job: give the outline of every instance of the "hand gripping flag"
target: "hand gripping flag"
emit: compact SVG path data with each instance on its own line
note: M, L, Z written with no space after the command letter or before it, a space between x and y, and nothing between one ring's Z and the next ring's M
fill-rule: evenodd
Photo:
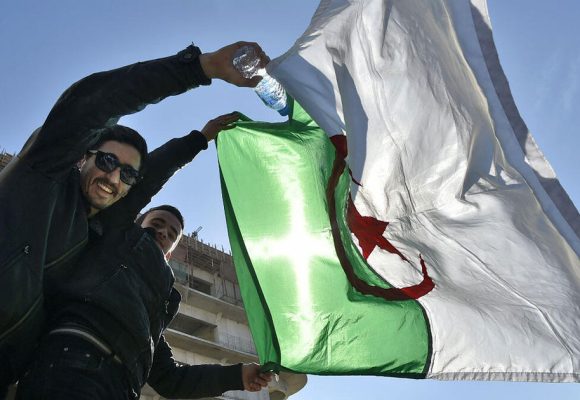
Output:
M317 374L365 374L446 379L491 379L565 382L580 380L580 218L519 117L495 52L484 1L357 1L322 1L307 31L286 54L271 63L270 71L297 101L288 122L275 124L247 121L218 138L218 147L225 207L232 250L249 321L261 362L275 369Z

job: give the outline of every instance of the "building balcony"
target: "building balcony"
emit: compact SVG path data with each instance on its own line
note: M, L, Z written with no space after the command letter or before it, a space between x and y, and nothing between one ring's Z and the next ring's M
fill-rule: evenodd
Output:
M224 317L240 323L247 324L247 317L244 309L239 305L228 302L180 283L176 283L175 287L180 293L182 297L182 303L194 306L215 314L220 314Z
M224 363L253 362L257 362L257 356L255 350L246 348L240 349L236 348L235 343L229 342L221 342L206 339L189 334L183 332L169 327L165 332L165 336L171 346L176 347L211 358L218 360Z

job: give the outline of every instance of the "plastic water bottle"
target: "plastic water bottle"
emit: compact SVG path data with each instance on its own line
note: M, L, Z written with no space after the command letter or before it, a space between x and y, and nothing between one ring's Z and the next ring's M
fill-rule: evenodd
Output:
M284 116L288 115L289 111L289 107L287 101L285 89L281 86L279 82L269 75L264 68L259 67L260 60L253 46L246 45L236 51L233 58L233 65L246 79L258 75L262 76L262 79L254 89L256 93L267 106L275 110L280 114Z

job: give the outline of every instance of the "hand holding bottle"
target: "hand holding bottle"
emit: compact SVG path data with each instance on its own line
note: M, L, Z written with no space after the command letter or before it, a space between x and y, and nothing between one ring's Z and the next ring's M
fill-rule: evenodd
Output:
M248 79L256 79L259 75L263 79L255 86L254 91L267 106L277 111L284 116L289 114L289 108L285 90L278 81L269 75L266 70L259 52L253 46L242 46L236 50L233 56L232 63L233 67L244 77Z
M264 68L270 60L258 44L253 42L245 42L241 41L236 43L226 46L214 52L201 54L199 57L201 65L207 77L211 79L221 79L237 86L246 87L255 87L261 80L261 76L255 76L250 78L245 77L236 69L232 63L235 54L240 48L247 47L252 48L258 60L258 64L260 68Z

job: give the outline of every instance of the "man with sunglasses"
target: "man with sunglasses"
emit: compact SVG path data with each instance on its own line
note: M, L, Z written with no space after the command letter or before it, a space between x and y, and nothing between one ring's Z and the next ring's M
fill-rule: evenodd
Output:
M43 124L28 140L22 150L0 174L0 271L2 275L0 282L0 399L7 384L14 381L25 367L32 354L43 325L43 286L45 278L51 275L57 275L71 265L88 240L89 218L118 201L128 193L135 178L135 171L140 171L146 149L143 140L136 139L136 132L116 124L121 116L140 111L145 107L169 96L181 94L200 85L209 85L214 77L241 86L255 86L260 78L245 79L234 68L231 61L236 49L248 44L255 47L265 65L268 59L256 43L237 42L212 53L203 53L193 45L173 56L139 63L113 70L93 74L72 85L59 99ZM116 137L105 141L100 139L110 134ZM80 171L75 166L82 157ZM121 168L111 169L117 162ZM88 150L95 150L105 154L93 153Z
M184 365L175 362L170 348L162 333L177 313L181 296L173 287L174 276L167 262L183 233L184 221L180 212L174 207L166 205L150 209L133 222L139 211L175 172L186 164L221 131L229 128L239 117L237 113L230 113L208 122L201 132L194 131L185 137L173 139L148 155L142 179L123 201L101 212L94 218L89 243L75 265L55 280L49 275L46 283L48 327L31 369L19 383L17 398L21 400L87 398L108 400L137 398L146 381L160 394L169 398L192 398L218 396L229 390L259 391L272 377L261 372L257 364L217 365ZM104 171L119 167L119 161L101 150L89 152L96 166ZM137 176L126 165L127 180Z
M137 184L140 174L141 160L145 161L147 154L147 146L138 133L127 127L117 125L111 129L105 132L94 147L99 150L88 150L83 158L79 163L81 191L88 207L88 218L92 217L98 212L110 206L126 195L133 185Z

